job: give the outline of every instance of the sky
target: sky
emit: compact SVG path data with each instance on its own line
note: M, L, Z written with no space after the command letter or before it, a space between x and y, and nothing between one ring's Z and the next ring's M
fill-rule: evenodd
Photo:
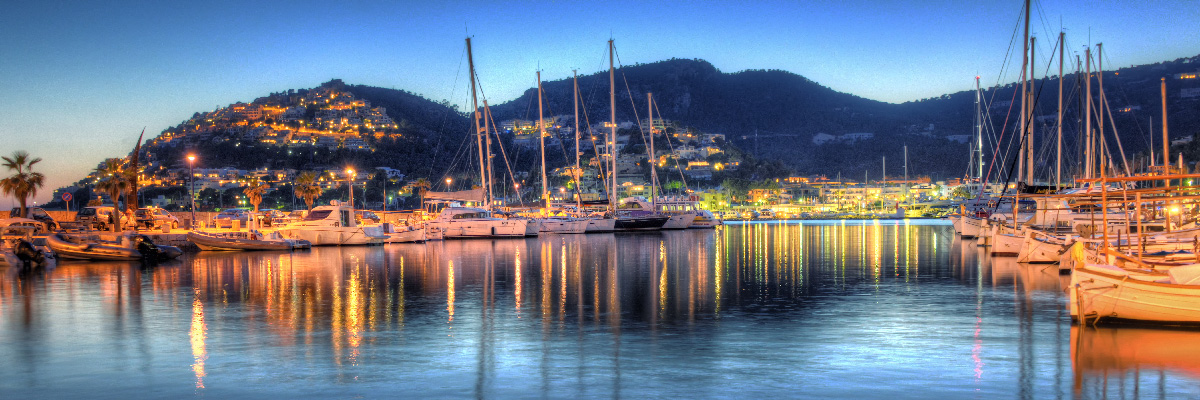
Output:
M607 39L614 39L621 64L647 63L672 58L703 58L725 73L751 69L779 69L799 74L830 88L875 100L899 103L970 89L977 74L986 84L1012 82L1017 77L1002 75L1021 13L1021 1L902 0L784 1L413 1L326 1L78 2L49 0L6 4L0 24L0 156L22 149L44 160L34 168L48 177L36 200L45 203L53 190L80 179L106 158L128 155L143 128L148 139L200 112L290 89L311 88L336 77L347 83L403 89L436 101L445 99L463 106L468 101L464 37L471 36L477 73L490 103L509 101L536 84L535 72L540 68L544 80L564 79L576 68L583 74L607 69ZM1032 34L1039 37L1039 59L1050 57L1059 29L1067 31L1067 51L1081 52L1088 43L1104 43L1106 69L1200 55L1200 9L1190 0L1099 1L1091 0L1035 0Z

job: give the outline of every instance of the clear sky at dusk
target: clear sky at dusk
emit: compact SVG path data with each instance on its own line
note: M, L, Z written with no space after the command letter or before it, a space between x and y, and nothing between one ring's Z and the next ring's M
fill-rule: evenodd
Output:
M431 99L465 103L464 36L472 35L477 69L492 104L511 100L535 84L534 71L540 66L545 80L568 78L573 68L587 74L606 68L606 39L614 38L623 64L646 63L671 58L701 58L727 73L747 69L779 69L794 72L833 89L876 100L899 103L969 89L976 74L986 83L1015 81L999 74L1021 9L1021 1L848 1L779 1L711 2L588 1L578 2L240 2L9 2L0 18L0 154L22 149L45 160L37 166L49 179L37 200L44 203L52 190L80 178L105 158L128 154L143 126L149 138L199 112L279 91L312 87L336 77L348 83L405 89ZM1087 43L1104 42L1106 69L1200 55L1200 8L1195 1L1125 1L1046 0L1034 3L1033 33L1040 37L1041 57L1049 57L1060 26L1066 29L1069 50L1081 50Z

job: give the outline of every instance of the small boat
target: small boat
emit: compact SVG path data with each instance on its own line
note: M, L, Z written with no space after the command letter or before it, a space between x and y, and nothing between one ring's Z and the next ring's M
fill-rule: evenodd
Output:
M1072 319L1079 321L1116 321L1195 326L1200 324L1200 264L1183 265L1164 268L1160 265L1141 263L1131 257L1111 251L1107 254L1116 256L1123 262L1117 265L1094 263L1079 244L1069 247L1074 266L1068 292L1069 300L1067 305Z
M46 233L45 226L42 222L31 219L21 218L9 218L0 220L0 266L23 268L52 267L55 262L55 256L53 251L43 246L34 245L34 236Z
M181 256L182 252L178 247L154 244L148 236L134 233L129 233L114 235L95 234L85 235L70 235L62 233L57 233L47 237L47 244L59 257L73 259L96 260L132 260L155 261L171 259Z
M246 232L210 232L192 231L187 234L187 239L202 250L207 251L269 250L283 250L306 249L311 247L311 243L301 239L285 239L277 232L264 234L256 230Z
M586 232L588 225L588 220L575 218L563 217L549 217L537 220L539 233L570 234L581 234Z
M385 243L422 243L429 240L441 240L442 236L439 229L432 227L427 227L423 225L400 225L389 223L382 224L383 230L383 234L386 236Z

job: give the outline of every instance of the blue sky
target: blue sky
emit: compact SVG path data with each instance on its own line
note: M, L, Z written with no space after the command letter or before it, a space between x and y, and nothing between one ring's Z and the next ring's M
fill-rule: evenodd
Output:
M51 190L81 177L105 158L127 154L144 126L149 138L199 112L287 89L312 87L336 77L348 83L404 89L433 99L466 102L464 36L472 35L477 69L492 104L510 100L535 84L534 71L540 66L545 80L568 78L573 68L587 74L606 68L606 40L614 38L623 64L652 62L673 57L705 59L726 73L747 69L781 69L800 74L832 89L886 102L905 102L970 88L975 74L988 83L1014 81L1014 76L999 76L1021 9L1020 1L845 1L716 1L410 2L19 2L6 5L0 24L0 153L23 149L45 159L38 167L50 178L38 201L46 201ZM1067 30L1068 50L1080 50L1088 43L1104 42L1106 69L1200 55L1200 14L1194 1L1132 1L1047 0L1034 3L1033 33L1048 40L1039 42L1041 57L1049 57L1060 26Z

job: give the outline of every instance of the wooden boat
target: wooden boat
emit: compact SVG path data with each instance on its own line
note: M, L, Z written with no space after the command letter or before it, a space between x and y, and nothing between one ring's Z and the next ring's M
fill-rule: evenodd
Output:
M47 237L47 244L59 257L63 258L93 260L133 260L156 261L175 258L183 253L178 247L154 244L148 236L134 233L130 233L114 235L70 235L62 233L57 233Z
M1143 322L1171 325L1200 325L1200 264L1180 265L1164 269L1132 259L1125 255L1107 249L1101 251L1107 256L1115 256L1125 261L1125 267L1113 265L1090 262L1082 246L1074 245L1069 250L1075 265L1068 290L1069 298L1068 306L1072 318L1078 321L1110 321Z
M192 231L187 234L187 239L202 250L207 251L271 250L283 250L288 251L296 249L306 249L311 247L311 243L304 240L290 239L284 238L276 232L266 234L256 231L242 232L238 231L232 232L210 232Z

